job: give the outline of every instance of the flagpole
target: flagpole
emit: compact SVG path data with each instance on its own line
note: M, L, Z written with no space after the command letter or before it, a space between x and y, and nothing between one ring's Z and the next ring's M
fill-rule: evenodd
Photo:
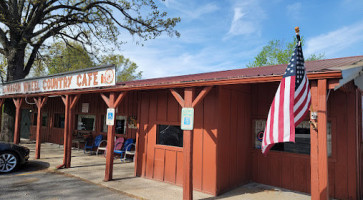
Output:
M312 120L316 120L316 118L312 118L310 115L311 121L310 119L309 123L312 124L314 130L317 130L317 125L316 121L312 121ZM300 31L298 26L296 26L295 29L297 39L299 43L299 46L301 42L299 33ZM310 112L311 114L315 113L313 109L312 103L310 106Z

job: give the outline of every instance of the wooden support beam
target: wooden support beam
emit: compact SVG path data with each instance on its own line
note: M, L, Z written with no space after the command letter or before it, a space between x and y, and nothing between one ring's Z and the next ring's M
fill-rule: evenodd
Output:
M72 155L71 157L72 151L72 133L74 129L74 110L77 103L80 98L81 94L76 94L78 95L70 95L69 104L70 104L68 114L68 125L67 144L67 161L65 166L66 168L70 168L71 166L71 161Z
M111 104L110 106L110 101L108 97L102 93L100 93L101 96L104 101L109 108L113 107L112 106Z
M329 200L328 181L328 165L327 142L327 103L326 99L327 93L327 79L323 79L318 81L318 151L319 157L318 155L319 166L318 170L319 176L319 186L320 200Z
M114 149L115 127L114 125L112 126L108 126L107 137L107 145L106 164L104 181L108 181L112 180L113 172L113 165ZM127 92L123 92L118 95L118 96L113 92L111 92L109 96L109 97L101 93L100 95L108 107L109 108L117 108L124 98ZM115 124L115 120L116 116L114 119Z
M120 93L114 103L113 107L116 108L117 108L122 101L125 96L127 92L123 92L121 93Z
M317 133L318 135L317 129L315 129L312 124L310 127L310 143L311 147L310 153L311 181L311 199L314 200L318 200L319 198L319 189L318 164L319 164L318 159L318 138ZM312 99L310 112L316 112L318 108L318 97L317 82L315 81L311 81L311 91ZM317 120L311 119L310 120L315 122Z
M311 149L310 153L311 165L311 199L314 200L328 199L329 195L328 184L328 166L327 143L327 103L326 99L328 86L327 83L327 79L315 81L311 83L311 91L312 99L311 112L318 112L317 123L317 129L314 129L311 125L310 132L310 137Z
M193 199L193 130L184 130L183 133L183 200L189 200ZM173 89L170 89L170 91L181 107L186 108L193 108L202 101L212 88L212 86L208 86L203 89L193 101L194 92L194 88L185 88L184 93L184 100L180 95L180 94Z
M68 135L68 127L69 119L68 121L70 103L70 99L69 95L64 95L66 96L61 96L63 103L64 101L65 107L65 113L64 130L64 140L63 138L64 144L64 151L63 164L62 164L56 167L59 169L60 168L66 167L66 166L68 162L68 139L67 141Z
M114 147L115 128L115 126L110 126L109 124L108 128L107 137L107 144L106 163L105 174L104 181L108 181L112 180L113 172L113 165ZM108 102L104 99L107 105L108 103L109 107L110 108L116 108L114 107L115 101L115 93L111 92L109 98L107 98L108 100Z
M193 198L193 131L191 130L184 130L183 133L183 199L186 200L192 200ZM194 89L192 88L186 88L184 94L184 100L185 102L184 107L189 108L191 108L193 103L193 97Z
M78 94L74 96L71 101L70 109L74 109L76 104L77 104L78 101L81 95L82 94Z
M0 108L2 108L3 103L4 105L5 100L6 99L2 98L0 100Z
M14 144L19 144L20 142L20 116L21 118L20 111L23 100L23 98L13 98L13 102L14 102L16 108L15 119L14 136Z
M209 92L212 88L212 86L210 86L203 88L203 89L195 99L192 104L193 109L199 102L201 102L204 98Z
M170 89L170 91L181 107L184 107L185 102L184 104L184 100L180 95L180 94L173 89Z
M41 130L42 118L42 114L41 110L47 100L47 97L41 98L43 97L41 97L36 98L38 99L34 98L34 101L37 107L38 112L37 119L36 137L36 146L35 159L39 159L40 158L41 140Z

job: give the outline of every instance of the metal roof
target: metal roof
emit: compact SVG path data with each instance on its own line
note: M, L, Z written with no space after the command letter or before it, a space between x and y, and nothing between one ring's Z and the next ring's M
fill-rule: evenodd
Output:
M223 71L195 74L181 76L177 76L158 78L139 80L132 81L126 82L120 82L116 83L116 86L126 87L150 86L153 85L167 85L181 83L202 82L224 80L231 80L249 78L255 77L257 78L262 77L277 76L281 76L284 72L286 68L287 64L282 64L280 65L276 65L260 67L252 68L246 68ZM361 66L363 66L363 55L361 56L346 57L340 58L328 59L313 61L306 61L305 66L308 74L329 72L336 71L341 71L348 66L350 66L358 63L362 63Z

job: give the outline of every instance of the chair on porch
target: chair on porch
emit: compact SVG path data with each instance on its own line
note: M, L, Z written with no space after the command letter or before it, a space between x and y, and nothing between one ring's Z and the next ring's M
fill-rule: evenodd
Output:
M114 150L115 155L116 154L120 154L121 161L125 161L126 159L126 155L134 155L134 151L131 151L131 149L134 145L135 147L134 140L132 139L127 139L124 144L121 150Z
M103 151L104 153L104 155L106 155L107 147L107 140L102 140L99 145L97 149L96 154L97 156L99 153L99 151ZM121 150L122 146L124 142L124 138L122 137L116 138L115 136L115 143L114 150Z
M100 143L102 140L102 135L98 135L97 137L96 135L94 142L92 142L92 138L91 136L86 139L86 142L84 148L84 153L86 153L89 148L91 154L92 152L92 150L97 147L98 147Z

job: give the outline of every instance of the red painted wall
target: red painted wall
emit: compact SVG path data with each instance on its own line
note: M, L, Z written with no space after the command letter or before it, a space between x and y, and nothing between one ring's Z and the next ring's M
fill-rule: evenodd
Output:
M219 99L217 103L219 109L218 126L218 135L217 158L218 162L217 169L217 195L240 185L248 183L251 179L251 159L250 150L252 147L251 138L252 140L251 127L251 97L251 89L250 85L240 85L238 86L222 86L218 87Z
M98 134L102 134L105 140L107 133L102 131L102 126L101 121L102 115L106 115L107 106L102 99L99 94L85 94L80 97L75 108L74 113L75 115L80 114L92 115L96 115L95 130L96 131L92 131L93 136L97 136ZM48 142L60 144L63 144L64 130L63 128L54 128L54 114L59 113L64 114L65 107L60 97L50 97L47 102L42 112L48 114L47 127L42 127L42 142ZM138 106L137 108L138 97L135 92L129 92L125 97L123 101L119 106L117 115L130 116L137 116ZM126 135L120 134L115 135L119 137L132 138L136 139L136 133L137 129L126 127ZM82 113L82 103L89 103L89 113ZM31 134L30 138L35 140L36 129L36 125L31 126ZM76 129L76 118L74 118L74 126ZM33 106L33 111L35 111L37 107Z
M357 112L355 102L355 90L341 90L335 91L331 90L329 95L328 104L328 120L332 125L332 156L328 158L329 193L331 197L342 199L357 199L357 175L356 171L357 161L356 157L357 153L356 148L356 121L355 116ZM252 159L252 181L308 193L310 192L310 156L301 154L272 151L266 157L262 156L260 149L251 149ZM269 107L272 101L278 85L266 84L257 84L252 86L252 119L266 119Z
M267 184L303 192L310 192L310 155L271 151L267 157L262 156L260 150L254 148L254 141L252 125L254 119L265 119L279 83L263 83L248 85L226 86L215 86L201 102L195 108L195 119L193 139L193 183L194 189L215 195L219 194L251 181ZM151 91L129 92L124 100L118 108L121 115L130 115L137 116L139 130L127 128L126 137L137 138L137 146L136 175L182 186L183 166L183 148L173 147L156 144L156 130L157 124L180 125L181 108L169 90L149 90ZM357 165L361 162L363 155L357 156L357 143L360 151L361 129L357 130L357 122L361 127L361 122L356 121L356 114L361 115L356 108L356 91L348 88L343 90L331 91L329 95L328 106L328 120L332 125L332 156L328 159L329 175L329 190L331 197L343 199L357 199L358 178ZM43 112L48 112L48 127L43 130L43 141L59 143L63 137L63 129L53 127L54 113L64 113L64 105L60 98L49 98ZM106 113L106 106L99 94L82 95L75 110L76 114L81 114L81 103L90 103L90 109L89 114L97 114L95 135L99 134L101 129L101 115ZM178 92L183 96L183 89ZM35 125L32 130L33 135L35 131ZM201 89L196 90L196 96Z
M140 104L139 108L140 124L140 131L138 137L138 154L136 174L139 176L162 181L178 185L182 185L183 168L183 149L178 147L165 146L156 144L156 130L157 124L174 125L180 125L181 108L178 103L171 94L169 90L164 90L160 91L154 91L142 92L139 94ZM195 108L194 132L193 137L193 183L194 189L212 194L216 194L217 188L217 137L218 115L217 106L217 89L213 88L208 94L202 102L198 104ZM200 90L196 90L197 95ZM179 93L183 96L183 92Z

